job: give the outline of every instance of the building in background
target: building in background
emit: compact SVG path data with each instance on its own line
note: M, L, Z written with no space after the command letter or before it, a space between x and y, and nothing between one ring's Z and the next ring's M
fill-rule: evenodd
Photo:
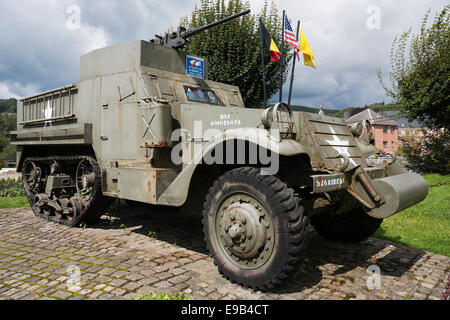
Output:
M398 143L400 148L403 144L402 139L405 138L411 138L418 139L423 138L425 133L429 130L421 127L418 121L412 121L412 122L405 118L398 118L398 111L386 111L381 114L396 120L398 127Z
M346 121L349 126L351 126L355 123L361 123L365 120L368 120L372 126L374 131L375 141L375 146L380 150L387 152L397 152L399 147L399 128L397 122L389 117L377 113L370 109L367 109L359 113L348 118Z

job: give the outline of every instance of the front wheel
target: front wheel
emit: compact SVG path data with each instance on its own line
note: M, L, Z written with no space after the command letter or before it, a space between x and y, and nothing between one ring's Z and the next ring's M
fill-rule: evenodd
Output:
M341 214L335 214L330 211L310 217L311 224L319 234L328 239L348 243L356 243L365 240L375 233L380 226L383 220L374 218L368 215L361 209L354 209Z
M265 290L274 288L298 269L306 252L308 227L308 218L304 213L304 209L293 195L293 191L277 178L273 176L265 176L260 174L260 170L256 168L245 167L232 170L226 173L215 182L207 194L203 212L203 220L205 239L210 253L220 272L229 279L242 285L258 290Z

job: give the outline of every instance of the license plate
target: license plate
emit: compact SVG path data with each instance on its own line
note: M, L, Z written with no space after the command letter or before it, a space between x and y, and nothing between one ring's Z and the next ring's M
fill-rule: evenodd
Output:
M318 175L311 176L313 180L313 193L320 193L332 191L346 189L347 185L345 174L339 173L340 174Z

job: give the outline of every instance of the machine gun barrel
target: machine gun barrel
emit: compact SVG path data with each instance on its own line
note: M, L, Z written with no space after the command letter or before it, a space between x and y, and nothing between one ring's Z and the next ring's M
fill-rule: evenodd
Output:
M219 25L228 21L250 13L250 9L238 13L230 16L229 16L214 22L201 27L196 28L192 30L187 31L183 34L183 38L187 38L195 35L205 30L213 27Z
M196 28L188 31L184 28L180 26L177 31L170 34L166 34L164 37L156 35L156 39L150 40L153 43L164 46L169 48L178 49L184 46L187 42L187 38L191 37L205 30L239 17L244 15L250 13L250 9L241 12L219 20L201 27Z

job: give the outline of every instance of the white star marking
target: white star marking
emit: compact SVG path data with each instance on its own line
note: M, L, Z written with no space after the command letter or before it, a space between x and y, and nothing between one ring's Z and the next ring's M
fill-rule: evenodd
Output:
M354 159L350 158L350 155L348 147L341 147L335 146L336 144L339 145L346 145L347 143L347 141L343 140L340 139L336 134L333 128L331 126L330 129L333 135L333 140L325 140L326 142L330 144L330 146L338 152L338 154L342 154L347 156L349 159L349 161L352 165L357 166L356 161L355 163Z
M50 100L47 101L47 106L44 112L44 115L45 119L50 119L52 116L52 109L50 105ZM47 121L46 120L44 128L45 126L46 128L47 124L50 124L51 127L52 125L51 121Z

